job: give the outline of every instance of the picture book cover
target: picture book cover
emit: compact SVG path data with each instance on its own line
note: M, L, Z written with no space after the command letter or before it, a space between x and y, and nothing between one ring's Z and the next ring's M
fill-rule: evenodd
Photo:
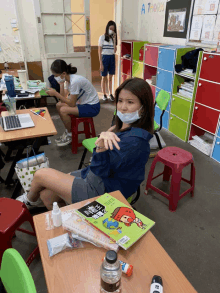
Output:
M120 246L126 250L130 247L139 239L153 226L154 226L155 222L129 207L110 195L106 193L104 195L100 196L97 200L90 203L75 211L83 216L87 221L104 233L113 240Z
M44 117L44 116L46 112L46 110L44 109L37 109L32 111L39 115L43 117Z

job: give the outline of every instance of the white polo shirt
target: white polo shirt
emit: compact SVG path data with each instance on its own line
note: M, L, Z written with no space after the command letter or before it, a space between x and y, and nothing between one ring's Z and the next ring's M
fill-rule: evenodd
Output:
M78 95L76 104L89 104L91 105L99 103L99 100L98 95L94 87L90 82L90 81L85 78L85 77L75 74L71 74L70 77L70 83L65 81L64 88L68 90L71 95Z
M102 47L102 55L114 55L114 44L112 38L109 38L109 42L105 41L105 35L101 35L99 39L98 46Z

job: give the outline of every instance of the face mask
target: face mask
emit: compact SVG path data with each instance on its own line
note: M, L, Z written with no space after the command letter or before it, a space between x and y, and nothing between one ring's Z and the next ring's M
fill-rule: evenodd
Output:
M111 35L115 32L109 29L109 35Z
M126 113L124 114L117 110L117 115L122 122L126 124L131 124L140 119L141 117L140 115L139 117L139 112L140 110L143 106L138 110L137 111L130 113Z
M65 82L65 78L62 79L59 75L58 77L54 77L55 79L58 83L63 82Z

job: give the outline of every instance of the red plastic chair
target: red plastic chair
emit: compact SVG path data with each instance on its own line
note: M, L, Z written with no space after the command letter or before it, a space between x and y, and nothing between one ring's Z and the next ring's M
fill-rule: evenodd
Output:
M71 119L72 140L72 152L73 154L77 154L77 151L78 147L82 146L82 143L79 143L78 140L78 135L84 133L86 138L86 139L92 137L96 137L96 134L94 125L93 118L80 118L73 116L75 115L70 115ZM78 131L78 125L81 123L85 124L84 125L84 130L82 131Z
M7 249L12 247L11 241L16 231L20 231L24 233L29 234L36 237L34 225L32 217L27 208L25 204L19 201L13 199L5 198L0 198L0 264L1 262L3 253ZM39 252L39 247L37 246L27 259L26 263L28 267L38 254ZM27 221L32 225L33 232L27 230L19 227Z
M151 166L145 190L146 195L149 188L155 191L165 197L169 200L169 211L175 211L177 207L178 201L190 192L192 197L194 196L195 178L195 171L194 162L192 154L184 150L177 147L166 147L158 152ZM163 181L169 181L171 174L172 176L170 190L169 195L156 187L152 185L152 180L162 175L163 175ZM190 181L182 177L182 172L183 168L189 165L191 163L191 170ZM160 162L164 164L164 171L153 178L154 170L157 162ZM192 186L180 195L180 188L181 180L185 181Z

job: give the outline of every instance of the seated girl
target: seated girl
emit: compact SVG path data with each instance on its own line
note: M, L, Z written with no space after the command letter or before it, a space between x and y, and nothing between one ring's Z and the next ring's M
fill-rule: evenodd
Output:
M34 176L29 193L22 195L16 199L25 203L28 207L45 206L51 211L54 200L58 202L60 206L78 202L104 194L118 190L127 198L131 196L138 188L141 183L145 178L145 165L148 161L150 150L149 141L152 137L154 111L152 91L148 83L142 79L136 78L125 80L115 92L117 110L116 125L112 127L106 132L102 132L96 142L96 149L94 149L91 165L81 170L75 171L69 174L65 174L59 171L48 168L38 170Z
M94 117L98 115L100 111L100 105L98 95L95 89L91 83L84 77L76 74L78 68L72 67L70 63L68 66L64 60L55 60L51 66L51 70L56 80L60 85L60 94L54 89L49 89L47 92L48 95L57 97L60 101L56 105L59 115L64 124L66 128L65 132L59 138L55 140L58 146L64 146L69 144L72 142L71 121L69 114L71 114L77 117ZM65 82L65 88L63 87Z

